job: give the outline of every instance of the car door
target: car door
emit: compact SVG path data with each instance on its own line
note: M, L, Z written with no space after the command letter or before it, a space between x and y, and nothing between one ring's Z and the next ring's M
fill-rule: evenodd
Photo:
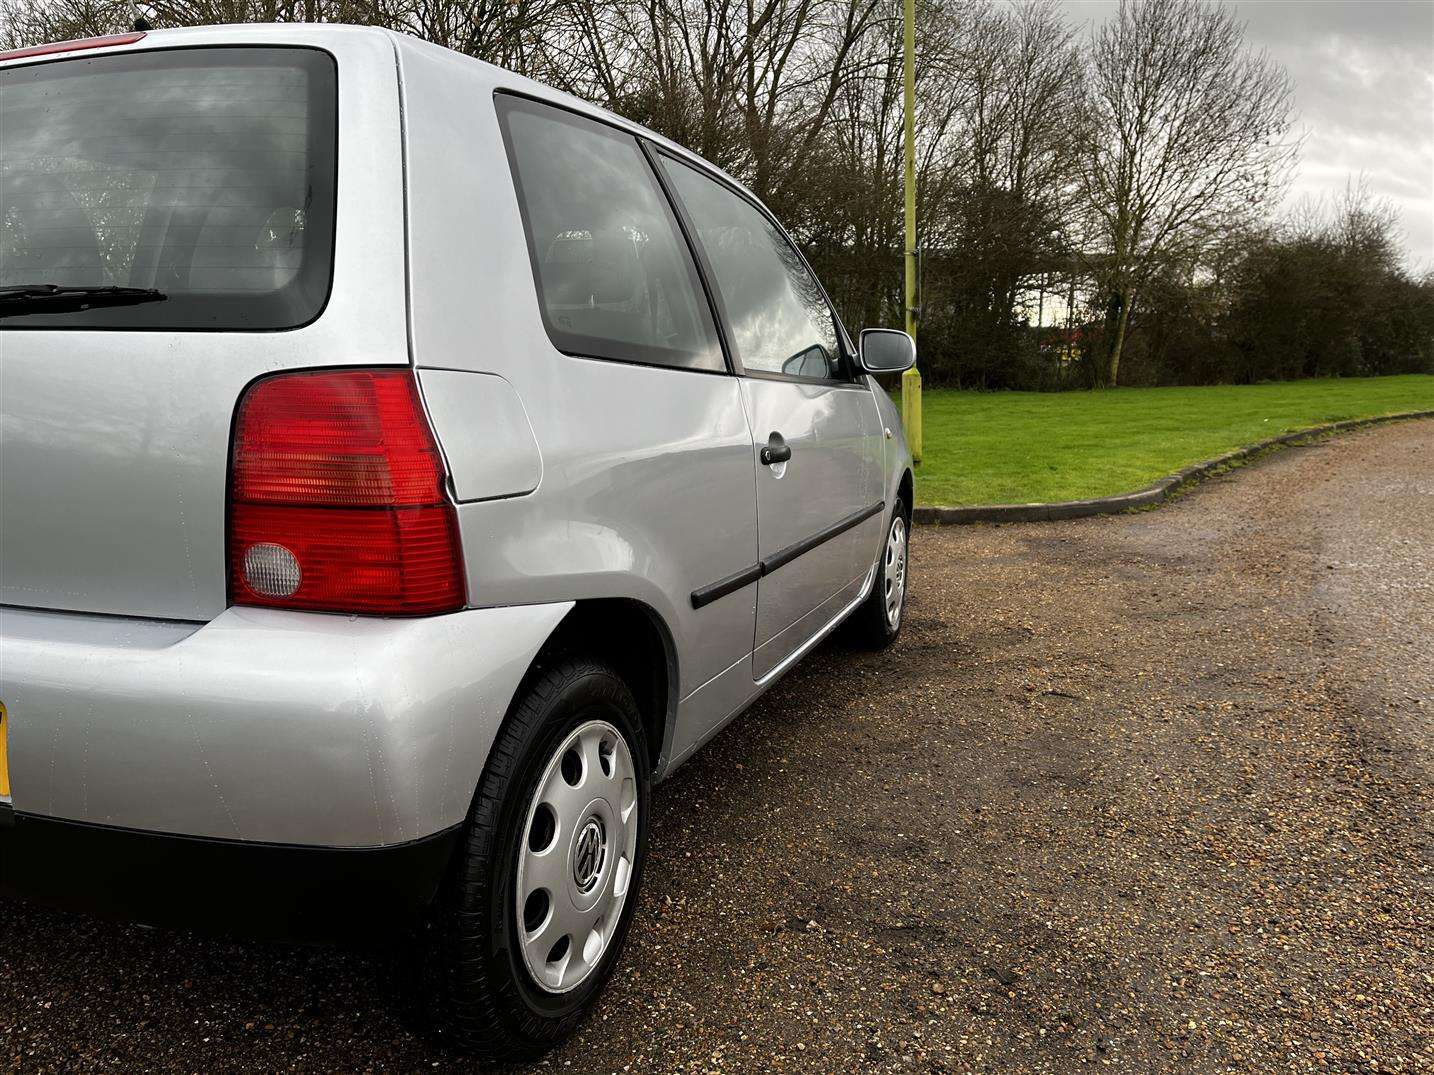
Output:
M816 278L785 234L754 201L709 173L664 155L665 174L683 209L713 288L731 350L740 367L744 400L753 437L760 567L752 674L760 681L816 636L857 598L875 557L882 523L882 434L876 404L864 377L853 376L854 365L842 349L836 319Z
M749 663L755 608L755 579L711 593L711 584L745 571L757 550L750 434L739 384L725 360L714 310L654 164L634 133L545 102L502 92L495 100L516 199L533 275L502 297L486 295L481 310L532 309L546 337L483 350L476 360L514 385L543 456L541 482L532 494L503 502L478 500L460 508L468 569L485 602L500 604L588 597L627 596L653 609L671 633L684 709L673 742L679 747L706 727L688 711L727 710ZM497 231L475 234L468 246L494 248L488 279L514 271L512 239ZM457 361L429 350L433 337L418 336L425 363L449 365Z

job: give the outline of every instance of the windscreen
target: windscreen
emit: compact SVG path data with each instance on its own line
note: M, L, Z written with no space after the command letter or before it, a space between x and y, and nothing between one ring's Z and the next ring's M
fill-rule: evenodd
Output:
M67 59L0 70L0 328L279 329L305 325L321 312L329 291L333 248L337 126L336 73L332 57L313 49L252 47L179 49ZM83 293L94 288L136 289L146 294Z

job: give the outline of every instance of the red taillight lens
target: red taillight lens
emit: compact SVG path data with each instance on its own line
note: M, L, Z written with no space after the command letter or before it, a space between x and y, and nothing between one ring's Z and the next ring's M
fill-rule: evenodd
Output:
M281 375L255 383L239 405L234 442L229 543L230 591L234 603L319 610L384 614L437 613L460 608L464 595L455 515L443 492L443 466L409 370L345 370Z

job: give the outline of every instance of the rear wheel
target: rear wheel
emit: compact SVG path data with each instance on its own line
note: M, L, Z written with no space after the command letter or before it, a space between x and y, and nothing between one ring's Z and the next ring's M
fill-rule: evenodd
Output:
M428 946L429 985L440 1034L466 1050L492 1059L526 1059L540 1054L570 1036L593 1005L617 964L635 906L645 852L650 775L641 722L628 687L610 667L586 658L564 658L537 675L527 687L495 743L475 801L464 846L436 910Z
M908 577L909 514L902 500L898 498L894 503L872 589L866 600L853 613L850 622L851 636L860 644L876 649L890 645L899 633L903 616Z

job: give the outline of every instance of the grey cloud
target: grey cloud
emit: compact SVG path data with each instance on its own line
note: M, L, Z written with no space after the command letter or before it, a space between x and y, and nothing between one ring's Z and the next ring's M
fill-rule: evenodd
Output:
M1234 5L1247 25L1248 40L1288 70L1294 85L1304 152L1291 184L1290 199L1337 194L1349 179L1363 174L1373 192L1391 199L1402 212L1408 260L1417 267L1434 269L1434 4L1421 0L1398 2L1353 0L1244 0ZM1118 7L1112 0L1072 0L1066 7L1078 22L1100 23Z

